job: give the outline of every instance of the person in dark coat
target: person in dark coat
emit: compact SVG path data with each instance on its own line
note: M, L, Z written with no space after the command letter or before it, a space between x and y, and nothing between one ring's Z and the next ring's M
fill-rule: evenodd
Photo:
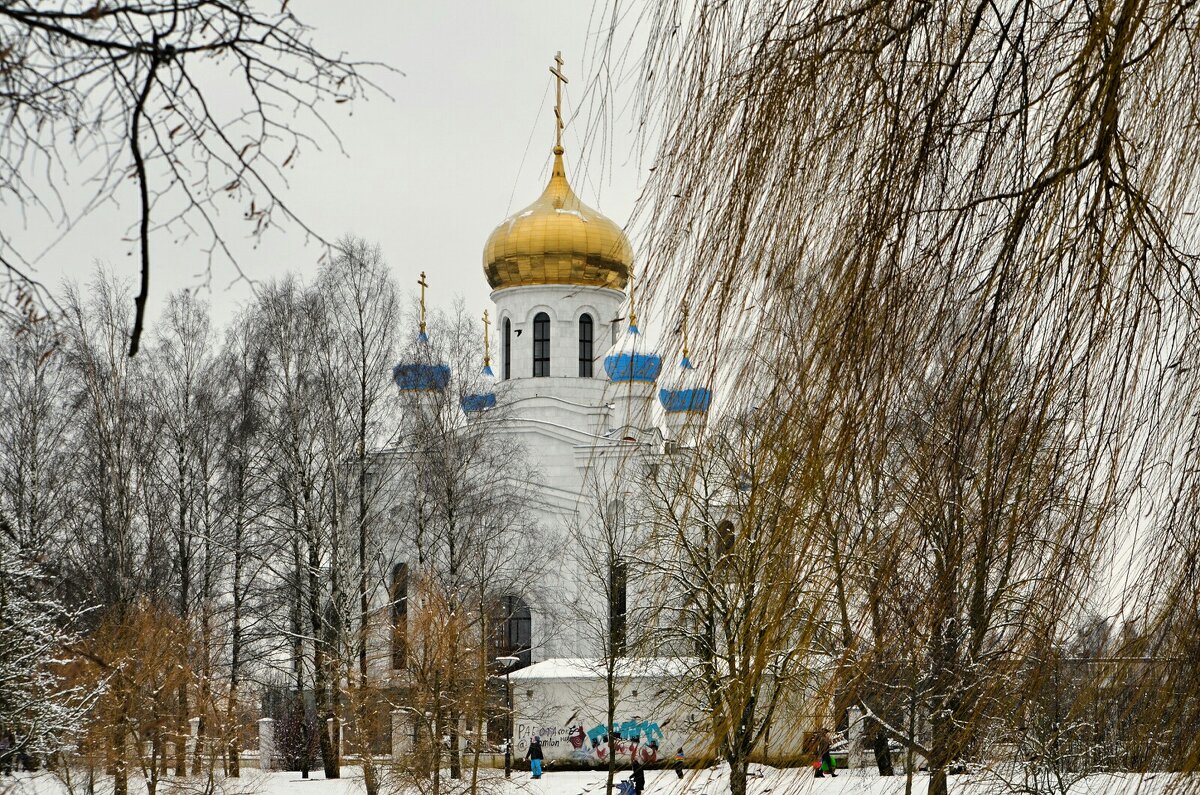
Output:
M533 779L539 779L542 774L543 752L539 736L534 736L531 741L525 757L530 763L530 767Z
M636 795L642 795L645 787L645 771L643 762L635 755L633 759L632 776Z
M824 730L820 742L821 755L820 758L820 766L816 774L817 777L821 777L823 772L827 773L832 777L836 777L835 766L831 753L831 749L833 742L833 735L828 730Z

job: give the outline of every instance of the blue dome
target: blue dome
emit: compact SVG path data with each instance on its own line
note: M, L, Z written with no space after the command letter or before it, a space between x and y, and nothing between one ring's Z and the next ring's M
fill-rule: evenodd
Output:
M667 413L704 413L708 411L712 398L711 390L697 382L696 371L689 358L685 356L680 363L678 374L670 388L660 389L659 396L660 402Z
M655 382L661 370L662 358L656 354L644 350L644 342L636 325L631 325L627 333L619 344L613 347L604 360L604 368L612 382Z
M496 407L495 380L494 373L489 365L485 365L481 373L482 388L476 393L464 395L460 401L464 412L471 413L481 412Z
M393 379L401 391L440 391L448 385L450 377L450 367L442 364L410 364L400 363L393 368Z
M450 379L450 369L448 365L437 363L432 363L433 353L426 334L420 333L417 342L417 354L413 359L424 359L425 361L401 362L392 369L393 380L401 391L439 391L445 389Z

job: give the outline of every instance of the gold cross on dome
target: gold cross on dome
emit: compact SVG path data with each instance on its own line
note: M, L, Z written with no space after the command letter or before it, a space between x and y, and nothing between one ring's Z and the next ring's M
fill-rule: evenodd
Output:
M562 72L562 67L564 63L559 50L555 57L556 66L552 66L549 70L556 78L556 102L555 106L556 126L556 137L555 154L562 154L561 134L563 127L563 123L561 107L562 107L562 86L569 82L565 75Z
M428 286L426 278L426 274L423 270L417 283L421 287L420 300L420 334L426 335L426 300L425 293Z
M485 348L484 363L485 368L490 366L490 321L488 312L485 308L482 319L485 328L484 339L484 344Z

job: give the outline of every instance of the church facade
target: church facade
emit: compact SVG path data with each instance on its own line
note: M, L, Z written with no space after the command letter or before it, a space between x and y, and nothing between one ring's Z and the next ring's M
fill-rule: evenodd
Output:
M523 495L532 540L510 536L503 543L533 545L507 558L510 571L498 601L497 626L487 633L489 663L502 659L510 674L541 663L543 670L623 652L635 603L648 601L651 587L633 575L642 548L636 543L640 480L673 448L682 448L704 421L713 396L683 350L664 365L664 357L650 347L638 324L633 280L635 253L621 227L578 199L567 178L560 127L550 179L538 199L498 224L484 245L483 268L494 306L484 319L493 323L480 377L457 379L422 321L417 344L394 369L393 377L407 410L445 424L446 412L460 412L448 423L489 451L479 457ZM390 471L395 537L385 556L393 561L386 590L391 633L377 633L372 659L378 680L400 691L412 680L406 638L424 630L416 626L415 580L430 554L415 551L414 528L422 522L412 483L420 476L395 474L413 469L414 451L399 448L382 452L377 460L401 463ZM465 384L460 395L449 394L456 383ZM532 554L541 565L522 565Z

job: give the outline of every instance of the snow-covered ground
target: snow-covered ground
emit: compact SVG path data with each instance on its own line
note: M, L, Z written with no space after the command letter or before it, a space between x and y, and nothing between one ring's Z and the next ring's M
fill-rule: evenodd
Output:
M202 780L166 778L160 785L159 795L364 795L360 769L346 767L340 780L325 780L317 771L306 781L298 773L246 771L241 779L218 779L211 791ZM753 765L747 795L905 795L906 777L879 778L873 771L842 770L836 778L813 779L811 769L781 769ZM498 771L481 771L480 795L603 795L605 777L603 772L589 771L548 772L539 780L531 780L527 772L515 772L507 783ZM1200 776L1099 774L1085 779L1071 788L1070 795L1200 795ZM710 769L686 771L682 781L671 771L647 770L646 795L723 795L728 792L728 768L720 766ZM69 785L57 776L45 772L0 778L0 795L87 795L86 781L76 780ZM997 781L963 776L950 777L950 795L1022 795L1020 788L1000 786ZM928 779L923 773L913 778L912 795L926 795ZM443 795L466 795L457 782L444 780ZM131 777L129 795L145 795L144 781ZM106 778L97 782L96 795L112 795L111 781ZM383 795L403 795L399 786L385 786ZM618 774L617 782L629 778L627 771Z

